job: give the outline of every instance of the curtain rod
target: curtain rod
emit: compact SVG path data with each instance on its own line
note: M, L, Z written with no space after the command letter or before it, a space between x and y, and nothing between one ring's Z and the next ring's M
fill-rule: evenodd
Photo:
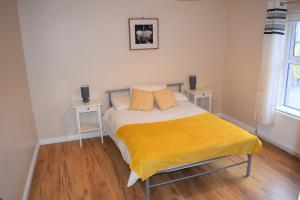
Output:
M282 6L286 5L287 4L300 3L300 0L295 0L291 1L283 1L279 4Z

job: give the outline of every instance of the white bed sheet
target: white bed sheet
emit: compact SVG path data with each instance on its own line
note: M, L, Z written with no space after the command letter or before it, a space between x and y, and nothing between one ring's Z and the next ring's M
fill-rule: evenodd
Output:
M182 118L206 112L206 111L192 103L188 101L181 101L176 103L178 105L168 110L162 111L157 108L155 108L151 111L146 112L142 111L131 111L127 109L123 110L117 110L113 107L107 110L104 115L103 120L103 126L104 130L112 139L115 143L119 149L121 153L123 158L128 165L131 162L130 155L125 144L119 139L115 136L116 132L121 126L129 124L136 124L154 122L169 120ZM133 185L140 177L133 171L131 171L127 186L129 187Z

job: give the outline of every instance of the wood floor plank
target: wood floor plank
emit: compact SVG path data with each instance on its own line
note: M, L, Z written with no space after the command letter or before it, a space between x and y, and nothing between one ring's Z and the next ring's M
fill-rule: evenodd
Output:
M41 146L40 149L29 195L29 200L103 200L141 200L145 199L145 191L144 182L138 181L133 187L127 188L127 182L130 171L128 166L123 160L119 151L111 139L106 136L104 145L97 139L84 140L83 148L80 148L78 141L75 141ZM300 187L300 160L294 157L266 142L263 142L263 147L259 154L255 155L253 161L251 177L245 177L246 165L231 168L221 172L203 176L192 179L163 186L152 190L151 195L153 200L206 200L225 199L236 200L240 199L255 200L265 199L284 200L293 200L298 198ZM218 167L237 161L241 161L242 156L235 156L235 157L207 165L156 176L151 180L155 183Z

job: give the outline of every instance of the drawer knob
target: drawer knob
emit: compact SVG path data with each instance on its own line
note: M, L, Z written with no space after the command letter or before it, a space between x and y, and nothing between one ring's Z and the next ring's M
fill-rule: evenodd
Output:
M90 110L90 108L87 108L87 110Z

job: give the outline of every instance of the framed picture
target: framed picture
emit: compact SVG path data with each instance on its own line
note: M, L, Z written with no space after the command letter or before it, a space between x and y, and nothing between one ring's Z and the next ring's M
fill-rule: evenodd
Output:
M156 18L129 18L129 37L130 49L133 50L158 49L159 47L158 24L158 19Z

